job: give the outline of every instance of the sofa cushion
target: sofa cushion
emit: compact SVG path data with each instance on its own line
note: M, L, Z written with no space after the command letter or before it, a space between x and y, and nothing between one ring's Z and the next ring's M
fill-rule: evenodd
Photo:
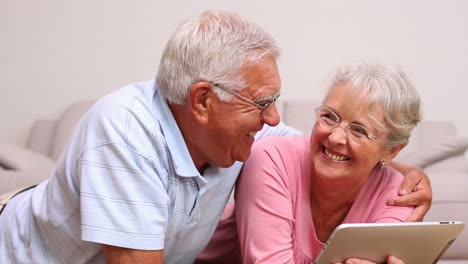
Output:
M439 161L458 155L463 156L468 147L468 138L455 135L451 135L443 139L433 139L422 142L417 142L420 144L415 144L411 143L401 151L395 159L396 161L415 166L423 169Z
M453 158L445 161L446 170L435 169L425 170L430 179L433 191L433 202L431 207L424 220L427 221L462 221L468 224L468 194L467 190L468 176L467 172L458 172L449 169L451 164L455 164L461 161ZM468 245L468 229L466 226L455 242L444 255L444 258L468 258L468 252L466 249L466 245Z
M71 136L72 132L80 119L84 115L94 102L95 101L84 101L73 104L67 108L65 110L57 120L56 127L53 139L51 143L51 148L49 156L53 159L57 160L68 142Z
M425 217L423 221L463 221L466 225L468 222L468 201L461 202L434 200L430 210ZM461 233L451 247L447 250L443 256L444 259L448 258L457 259L468 259L468 250L466 250L468 243L468 228L465 226L464 230Z
M51 147L51 142L53 141L53 137L56 126L56 120L46 120L40 119L42 120L35 120L30 130L28 139L26 145L27 148L40 153L47 156L49 155Z
M429 173L436 172L436 173L440 172L442 176L443 175L448 172L452 173L453 172L462 173L468 176L468 161L466 157L462 154L459 155L453 156L452 156L429 165L424 168L424 172L425 171Z

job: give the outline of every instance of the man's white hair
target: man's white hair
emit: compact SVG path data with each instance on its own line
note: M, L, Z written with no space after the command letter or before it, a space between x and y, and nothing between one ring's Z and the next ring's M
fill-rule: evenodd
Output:
M230 90L239 90L248 86L241 72L242 67L247 63L259 61L264 55L272 55L275 59L279 58L279 49L271 35L258 25L236 14L222 11L206 11L199 16L180 25L169 40L162 55L156 80L160 90L169 103L180 104L185 104L191 86L198 81L206 81L218 84ZM214 89L221 100L230 100L231 96L219 89Z

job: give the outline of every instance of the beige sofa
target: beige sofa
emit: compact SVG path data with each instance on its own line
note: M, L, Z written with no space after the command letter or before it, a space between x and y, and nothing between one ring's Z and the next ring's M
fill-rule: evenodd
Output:
M400 154L396 160L423 168L431 180L434 194L432 207L424 221L459 220L468 224L468 161L464 155L468 147L468 138L457 135L455 127L452 123L443 121L424 121L414 131L410 143ZM32 126L26 147L20 147L5 143L0 143L0 194L13 189L39 182L47 178L66 143L76 123L93 102L80 102L70 106L55 120L37 120ZM284 122L302 131L306 134L310 133L314 119L314 109L318 106L318 102L294 101L285 101L277 103ZM463 232L457 240L445 254L439 263L455 264L468 263L468 227Z

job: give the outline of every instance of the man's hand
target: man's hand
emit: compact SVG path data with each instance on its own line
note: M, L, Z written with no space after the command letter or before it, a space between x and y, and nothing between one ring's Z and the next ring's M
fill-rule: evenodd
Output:
M107 264L135 264L133 263L164 264L163 258L163 254L164 256L163 250L139 250L119 247L107 245L102 245Z
M370 261L358 259L356 258L348 258L350 259L346 259L344 263L333 263L336 264L377 264L375 263ZM386 263L389 264L404 264L406 263L396 257L390 256L387 259Z
M405 220L409 222L422 221L424 216L430 208L432 200L432 191L429 179L421 169L393 162L390 165L401 172L405 177L403 182L399 190L399 196L391 199L387 203L388 205L405 206L415 206L413 213Z

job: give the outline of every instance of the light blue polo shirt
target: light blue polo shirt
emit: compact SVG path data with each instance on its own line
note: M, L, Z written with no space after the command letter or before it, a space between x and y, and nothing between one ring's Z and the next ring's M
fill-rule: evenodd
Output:
M79 122L66 151L62 155L51 178L32 190L16 196L8 205L0 217L0 263L106 263L100 244L146 250L164 249L165 263L192 263L208 242L215 228L230 194L242 165L239 161L229 168L208 167L201 176L191 158L181 133L167 104L156 87L153 80L127 86L100 99ZM281 124L273 128L266 125L256 138L272 134L296 134L300 132Z

